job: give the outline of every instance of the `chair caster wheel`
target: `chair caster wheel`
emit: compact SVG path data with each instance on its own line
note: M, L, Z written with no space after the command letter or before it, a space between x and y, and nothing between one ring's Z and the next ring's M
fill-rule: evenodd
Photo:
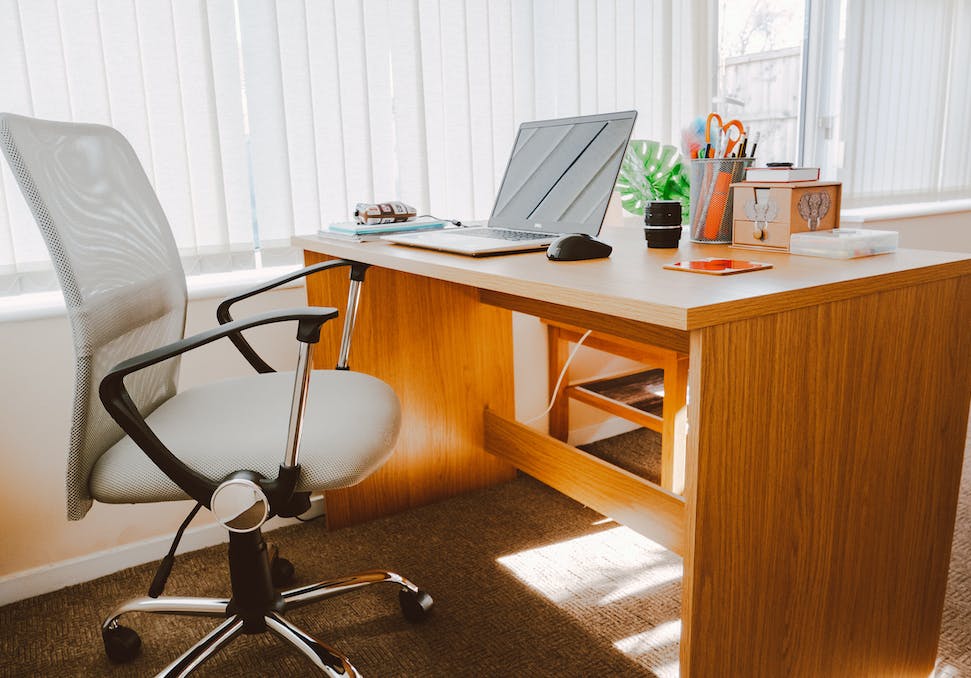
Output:
M271 560L270 566L272 583L277 588L289 585L293 581L295 573L295 569L292 563L288 559L277 556Z
M414 622L418 622L422 621L428 617L431 611L433 604L432 596L421 590L413 592L409 589L402 589L399 593L399 603L404 617L409 621Z
M114 663L125 663L130 662L138 656L141 646L140 636L133 629L120 625L116 626L103 630L102 634L106 655Z

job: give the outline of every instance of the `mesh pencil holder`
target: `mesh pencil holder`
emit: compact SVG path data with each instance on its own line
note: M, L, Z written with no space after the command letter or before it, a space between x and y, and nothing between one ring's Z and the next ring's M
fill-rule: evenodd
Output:
M712 159L693 159L690 163L690 240L700 243L731 243L733 217L731 184L744 180L745 169L752 164L753 158L716 158Z

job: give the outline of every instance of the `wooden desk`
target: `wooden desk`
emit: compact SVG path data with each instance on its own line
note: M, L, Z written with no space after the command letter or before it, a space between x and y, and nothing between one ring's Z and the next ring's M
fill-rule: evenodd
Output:
M847 262L764 253L744 256L774 264L771 270L722 278L663 270L660 265L678 259L739 254L722 246L682 246L680 251L646 250L640 230L604 229L602 236L616 247L610 260L551 264L542 253L475 259L377 243L347 244L309 237L296 239L310 263L331 255L371 263L351 365L389 380L404 402L406 427L392 461L362 485L327 497L331 524L346 524L508 478L511 463L684 555L681 655L682 676L926 676L934 669L971 394L971 256L913 250ZM513 421L511 322L511 309L690 353L686 491L683 499ZM322 275L307 282L310 302L331 305L346 295L344 277Z

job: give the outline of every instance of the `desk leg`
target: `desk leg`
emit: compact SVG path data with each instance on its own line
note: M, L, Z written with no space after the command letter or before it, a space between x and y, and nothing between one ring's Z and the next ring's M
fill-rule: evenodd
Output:
M807 677L902 676L926 678L935 666L971 395L971 332L971 277L945 280L703 329L692 334L687 489L687 523L681 659L682 676L766 676Z
M514 416L511 312L479 303L476 289L372 266L362 287L360 312L350 355L350 368L380 377L391 385L402 403L402 428L393 456L383 467L357 486L326 493L328 526L338 527L357 523L514 478L514 467L483 451L483 408L488 407L510 417ZM308 298L311 305L338 306L343 314L348 288L346 269L317 275L308 280ZM315 368L333 368L340 340L340 322L326 324L319 350L315 352ZM307 265L328 258L308 252L304 254Z
M666 361L664 365L664 379L663 383L664 397L662 408L661 473L661 487L676 494L684 494L685 457L687 409L688 355L679 355Z
M549 413L548 426L549 435L561 441L567 441L569 434L569 417L570 399L565 395L566 387L569 382L569 374L565 374L558 390L555 390L559 376L569 356L571 347L560 328L553 325L546 325L547 333L548 364L547 371L549 385L547 394L553 403Z

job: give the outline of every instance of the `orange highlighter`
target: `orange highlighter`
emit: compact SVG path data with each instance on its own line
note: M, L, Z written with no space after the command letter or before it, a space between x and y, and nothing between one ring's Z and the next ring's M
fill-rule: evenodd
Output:
M728 199L732 175L731 171L721 171L717 174L713 191L708 206L704 227L704 239L713 240L718 237Z

